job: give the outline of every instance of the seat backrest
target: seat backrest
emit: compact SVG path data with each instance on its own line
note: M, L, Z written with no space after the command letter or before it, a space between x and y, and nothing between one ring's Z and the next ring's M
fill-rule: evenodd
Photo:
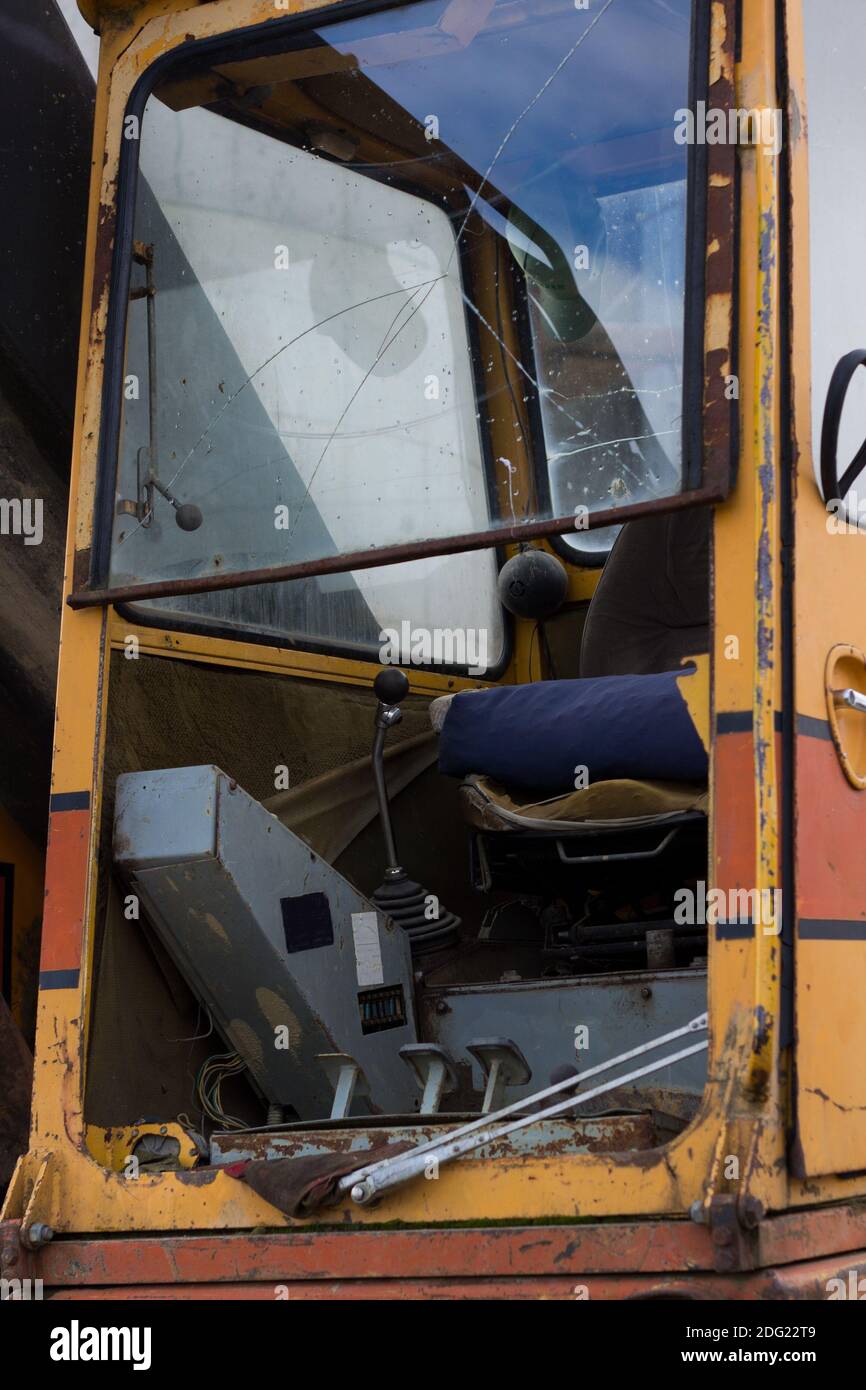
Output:
M625 524L614 545L589 608L581 645L580 677L657 673L678 668L684 658L709 650L709 541L712 512L709 506L644 517Z

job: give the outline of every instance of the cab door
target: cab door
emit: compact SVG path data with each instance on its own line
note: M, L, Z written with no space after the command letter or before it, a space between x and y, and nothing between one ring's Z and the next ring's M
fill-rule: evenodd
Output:
M866 818L866 505L858 511L857 492L866 502L866 472L851 481L849 466L866 438L866 371L850 355L859 348L866 362L866 270L863 187L866 182L866 9L860 0L788 0L786 34L789 66L788 156L790 175L792 394L795 439L792 680L796 715L793 733L794 816L793 833L794 936L795 1120L794 1167L801 1177L849 1173L866 1168Z

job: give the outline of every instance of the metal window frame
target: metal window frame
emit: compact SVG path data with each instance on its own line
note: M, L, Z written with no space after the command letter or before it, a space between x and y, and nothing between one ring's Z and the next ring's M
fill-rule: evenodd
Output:
M122 421L122 378L126 337L126 313L131 269L139 140L123 140L118 171L115 234L106 331L93 539L87 584L73 590L66 601L73 610L203 593L361 569L563 535L574 530L574 516L505 524L485 530L395 544L255 570L111 586L109 578L118 452ZM588 530L622 524L634 518L720 502L728 496L733 483L737 444L737 401L726 397L718 374L720 359L735 369L735 314L729 315L725 345L710 344L708 305L713 291L730 294L735 282L736 147L730 145L703 145L689 150L694 171L690 212L697 220L690 224L689 255L686 291L685 359L696 365L699 352L703 370L686 372L683 417L701 426L699 453L685 457L684 477L693 485L669 497L599 510L588 516ZM142 119L145 104L160 79L173 69L195 69L237 57L240 44L247 60L283 50L291 36L352 18L405 6L405 0L348 0L344 3L230 31L195 43L193 52L184 45L161 56L143 72L130 94L123 116ZM690 76L709 75L709 7L695 4ZM714 82L698 83L714 106L727 110L733 103L733 79L722 68Z

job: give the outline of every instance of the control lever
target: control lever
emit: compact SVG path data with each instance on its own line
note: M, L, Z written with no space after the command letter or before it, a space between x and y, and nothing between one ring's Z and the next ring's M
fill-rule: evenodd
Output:
M399 861L388 798L384 767L384 750L387 731L402 720L400 704L409 692L409 680L403 671L391 666L379 672L372 686L378 698L372 754L372 763L380 821L383 834L386 864L384 881L372 896L373 903L384 913L392 918L408 935L413 953L442 948L456 940L461 920L443 907L437 897L409 878Z
M386 863L386 878L389 873L401 873L393 831L384 772L384 748L387 731L402 720L402 712L399 705L409 692L409 681L405 673L396 668L389 668L379 672L372 687L379 701L376 712L374 740L372 754L373 771L380 819L385 843Z

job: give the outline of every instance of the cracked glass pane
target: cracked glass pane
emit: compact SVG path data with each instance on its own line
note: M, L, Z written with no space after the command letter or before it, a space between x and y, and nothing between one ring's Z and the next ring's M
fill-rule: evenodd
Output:
M338 564L369 550L450 542L458 553L414 558L392 552L387 565L159 601L147 606L233 628L367 649L397 621L487 627L496 651L504 645L493 550L459 551L459 541L515 523L573 517L579 552L608 550L614 529L583 530L581 514L681 492L687 152L675 139L676 112L688 104L691 8L687 0L532 0L422 0L418 3L297 32L263 54L240 35L208 64L176 70L149 97L142 122L111 584L198 579L296 564Z

